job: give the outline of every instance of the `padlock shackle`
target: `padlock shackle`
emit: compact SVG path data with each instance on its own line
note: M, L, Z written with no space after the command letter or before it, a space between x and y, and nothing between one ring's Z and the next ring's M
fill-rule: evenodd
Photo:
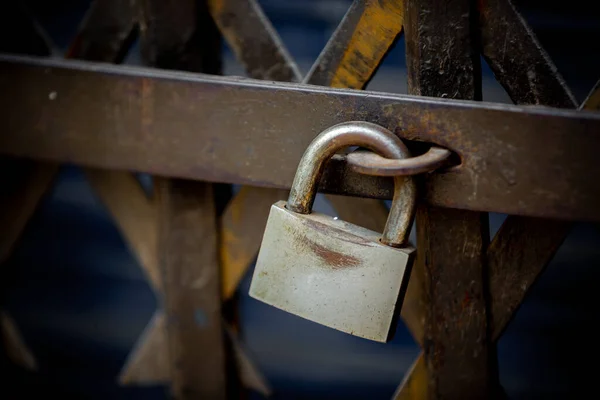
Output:
M318 186L327 161L337 152L342 149L351 146L365 147L384 157L394 159L409 158L410 154L407 148L401 140L389 130L372 123L361 121L352 121L335 125L321 132L310 144L301 158L290 192L286 206L291 211L303 214L311 213ZM392 207L381 239L382 243L396 247L403 246L408 238L414 215L416 203L416 184L412 177L396 176L395 181L395 186Z

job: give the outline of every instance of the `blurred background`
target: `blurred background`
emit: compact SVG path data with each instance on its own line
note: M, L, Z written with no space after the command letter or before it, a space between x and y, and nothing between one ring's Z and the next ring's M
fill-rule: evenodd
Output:
M12 316L39 364L37 374L3 362L2 381L27 384L33 393L60 396L66 399L162 399L168 396L164 386L121 387L116 379L131 349L159 303L108 214L77 167L66 165L34 216L11 259L4 266L2 305ZM501 383L511 399L580 397L573 393L596 392L600 300L595 291L600 281L600 231L597 225L578 223L498 343ZM401 321L394 340L387 344L369 342L312 323L252 300L247 294L252 270L239 287L239 311L242 340L249 354L270 383L276 399L389 399L420 351ZM579 0L551 3L539 0L515 2L580 102L600 76L600 18L593 3ZM258 0L303 72L307 72L349 7L351 0ZM85 0L29 1L30 10L52 39L57 57L64 53L90 3ZM406 93L404 42L400 39L368 86L369 90ZM483 101L511 102L483 61ZM224 44L226 75L245 75ZM490 214L492 235L506 216ZM140 64L139 53L135 44L126 61L130 64ZM319 197L317 208L332 215L333 211L325 200ZM251 398L261 398L257 392Z

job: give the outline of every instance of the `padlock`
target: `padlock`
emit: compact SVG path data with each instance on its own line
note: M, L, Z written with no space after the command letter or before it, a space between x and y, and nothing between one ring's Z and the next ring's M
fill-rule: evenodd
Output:
M308 147L299 164L287 202L278 201L271 208L250 288L250 296L278 308L323 325L357 336L385 343L391 338L406 288L415 251L407 242L414 215L416 199L416 187L412 177L396 177L393 202L383 235L329 216L311 211L319 181L326 163L337 151L350 146L365 147L387 158L406 158L410 156L403 142L387 129L368 122L347 122L332 127L319 134Z

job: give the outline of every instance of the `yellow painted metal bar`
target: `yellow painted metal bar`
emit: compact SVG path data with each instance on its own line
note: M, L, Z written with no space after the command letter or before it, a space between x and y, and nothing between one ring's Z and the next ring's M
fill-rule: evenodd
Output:
M231 201L221 219L220 242L220 260L222 271L222 292L225 299L231 298L235 292L240 281L255 258L262 239L262 235L271 205L287 196L287 191L250 187L243 187Z
M348 88L361 89L368 81L401 30L404 18L403 1L383 1L371 0L366 2L364 10L354 30L341 60L335 72L330 86L338 88Z

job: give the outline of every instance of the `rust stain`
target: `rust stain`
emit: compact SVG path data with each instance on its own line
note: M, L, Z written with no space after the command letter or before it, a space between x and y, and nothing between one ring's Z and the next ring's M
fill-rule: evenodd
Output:
M318 231L325 234L329 236L334 236L338 239L343 241L352 243L356 245L365 246L373 246L373 242L361 237L354 234L337 229L333 229L323 224L313 221L309 219L304 219L302 222L311 229Z
M147 78L142 78L140 83L142 88L140 90L141 94L140 98L141 102L141 134L151 131L151 128L154 121L154 103L153 94L154 90L153 81Z
M471 303L472 299L468 291L465 291L465 295L462 302L462 308L464 309L469 307Z
M350 268L355 267L360 265L360 261L358 258L329 249L306 238L304 240L308 247L320 258L327 264L334 269Z

